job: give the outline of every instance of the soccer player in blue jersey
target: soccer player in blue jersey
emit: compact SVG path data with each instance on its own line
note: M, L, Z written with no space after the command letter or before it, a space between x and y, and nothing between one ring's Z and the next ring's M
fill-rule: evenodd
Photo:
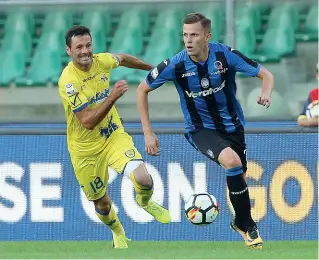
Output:
M165 60L151 70L146 79L139 86L137 90L138 106L145 138L145 149L149 155L159 155L159 142L151 127L148 109L148 93L161 86L168 81L173 81L179 94L182 109L186 123L185 137L195 148L210 159L223 167L226 172L226 178L230 199L235 212L235 217L231 223L231 227L242 235L247 248L262 249L262 240L256 225L251 215L251 207L249 193L245 178L245 174L247 170L246 149L244 130L245 121L242 109L236 97L236 87L235 76L236 72L241 72L248 76L257 77L262 80L261 94L257 98L257 103L269 108L274 81L272 74L256 62L246 57L238 51L219 43L210 43L211 35L211 21L199 13L189 13L183 20L183 38L185 45L185 49L174 56Z

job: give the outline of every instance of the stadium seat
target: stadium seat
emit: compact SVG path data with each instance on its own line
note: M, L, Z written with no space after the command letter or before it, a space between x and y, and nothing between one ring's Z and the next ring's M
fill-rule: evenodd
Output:
M60 75L62 69L61 62L61 58L57 50L52 51L46 50L37 50L33 58L32 57L31 65L30 69L25 77L18 78L16 81L16 86L46 86L47 82Z
M142 8L134 8L124 12L120 18L118 26L118 30L121 30L129 28L137 28L142 29L142 33L144 36L147 32L149 28L149 16L147 10L146 10Z
M220 40L222 33L224 30L225 24L225 20L224 15L222 9L220 5L209 5L204 9L200 10L200 13L204 14L205 16L211 20L211 25L212 31L211 29L212 37L212 41L217 42Z
M62 34L63 36L70 27L72 26L73 22L72 13L68 12L58 11L56 12L50 12L46 14L43 24L42 29L42 33L51 32L63 33Z
M8 17L6 20L4 28L5 34L7 33L18 32L23 32L28 33L32 36L34 34L35 28L35 23L33 15L27 12L21 12L23 11L19 12L8 13Z
M248 25L253 27L256 33L260 31L261 27L261 7L257 4L249 3L245 3L247 4L238 4L237 3L235 12L236 18L236 24L240 26L248 26Z
M283 97L277 92L273 90L271 101L271 105L267 110L264 106L257 104L256 100L257 96L259 96L261 92L261 88L254 88L248 95L247 100L247 104L245 113L246 117L249 117L257 119L270 118L273 120L286 118L293 115L292 114L292 113L288 103L284 101Z
M245 55L249 57L250 56L254 53L256 46L256 35L253 27L252 26L245 24L247 25L238 25L236 28L236 49L237 49Z
M92 41L93 47L93 52L96 53L106 52L106 39L104 31L100 30L96 31L95 30L91 30Z
M148 47L146 48L159 48L159 42L161 46L165 46L167 48L171 49L172 53L177 52L180 50L181 42L181 38L180 33L176 29L166 28L158 28L154 30L153 30L151 36L149 40Z
M269 19L268 28L274 28L283 27L281 28L292 27L293 31L297 31L299 27L299 22L298 9L295 5L288 3L274 7L272 10Z
M61 31L60 33L55 31L54 31L52 32L44 32L41 36L39 40L38 45L36 51L41 50L45 51L46 50L52 51L56 51L60 54L58 55L64 55L65 53L65 45L64 34L63 36Z
M278 62L282 56L294 55L295 49L295 41L294 34L291 27L284 28L281 27L277 28L271 28L267 30L265 34L258 53L257 55L253 54L252 58L257 60L261 62Z
M25 62L26 58L24 53L22 51L14 50L5 50L0 53L1 64L0 67L0 85L3 85L8 86L14 79L23 75L25 71Z
M7 32L4 37L1 48L1 51L13 50L15 51L22 52L25 56L27 58L31 55L32 47L32 41L31 37L29 33L22 31L13 32L15 31L11 32Z
M305 36L302 38L305 40L318 40L318 6L314 5L312 5L307 15L305 23L305 29L304 27Z
M111 31L111 17L110 13L106 10L104 11L86 11L83 16L83 19L81 20L81 24L88 27L92 31L103 31L105 35L109 35Z
M111 82L113 83L120 80L128 80L128 77L136 72L135 71L135 70L130 68L124 67L120 67L114 70L112 70L111 77Z
M177 29L175 30L181 33L182 31L182 21L185 13L179 9L177 8L173 9L170 9L162 11L159 13L155 21L154 28L153 27L154 30L160 28L166 28Z
M137 28L131 28L133 29L128 28L128 29L121 30L117 30L112 40L110 48L110 52L118 53L125 52L126 52L133 55L139 55L141 52L143 48L143 39L141 30Z

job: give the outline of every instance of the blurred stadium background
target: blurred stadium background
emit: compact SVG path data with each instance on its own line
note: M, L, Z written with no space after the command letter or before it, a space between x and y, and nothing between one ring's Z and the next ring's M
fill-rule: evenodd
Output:
M278 118L288 120L295 119L300 112L308 91L316 85L315 70L318 54L318 4L316 0L284 1L240 0L234 1L234 8L231 13L226 11L227 1L164 1L78 1L46 1L9 0L0 2L0 55L2 62L0 66L0 120L47 121L47 119L64 122L64 113L56 89L56 85L61 71L69 59L65 52L64 33L74 24L83 24L91 28L95 52L124 52L136 55L155 65L162 61L165 57L170 57L182 49L181 20L186 13L194 11L202 12L212 20L212 40L220 41L240 50L246 55L260 62L274 74L276 80L273 107L265 112L255 105L256 89L260 87L260 81L238 76L238 95L247 118L270 119ZM138 121L135 102L135 87L145 77L145 73L122 68L114 71L111 78L113 82L123 78L128 81L132 90L118 102L118 108L123 118L128 121ZM177 94L174 87L169 86L160 90L163 95L152 95L151 117L156 120L182 120Z
M224 0L220 1L174 0L0 0L0 242L0 258L137 258L276 258L318 258L318 139L317 128L307 129L297 127L296 121L310 90L317 86L315 71L318 60L318 2L314 0L278 1L256 0ZM162 146L162 155L158 158L152 158L144 154L144 143L136 107L136 87L147 73L123 68L115 69L111 76L112 83L122 78L128 80L130 89L116 104L128 131L132 133L136 146L144 155L156 183L155 198L170 209L174 223L167 226L158 225L135 205L131 183L126 179L119 178L111 171L110 192L129 237L133 239L131 251L121 253L110 251L110 244L103 241L112 239L110 233L95 217L93 206L86 201L75 179L66 146L64 112L57 89L57 83L60 73L69 60L65 53L64 33L74 24L82 24L91 28L95 52L109 52L134 54L155 65L183 49L182 36L182 19L185 14L194 11L203 13L212 20L212 40L226 43L259 62L275 75L275 86L271 106L267 111L256 104L256 97L260 92L260 80L237 75L238 95L247 120L247 136L249 167L248 177L253 203L253 214L266 241L264 252L247 252L238 235L231 232L228 227L230 218L229 203L225 198L226 190L223 171L191 148L182 137L183 127L178 95L173 85L167 84L149 96L151 116ZM183 201L194 191L207 191L215 195L220 202L221 212L215 223L205 228L192 227L183 216ZM27 241L43 240L42 245ZM175 241L188 240L188 245ZM91 241L81 243L77 240Z

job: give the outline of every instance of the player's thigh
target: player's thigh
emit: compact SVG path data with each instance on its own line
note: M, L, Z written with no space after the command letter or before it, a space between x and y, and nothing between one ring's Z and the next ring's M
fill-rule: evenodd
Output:
M241 128L239 129L228 137L228 142L230 143L231 147L236 153L239 157L243 167L243 172L245 173L247 170L247 161L246 144L244 132L244 130L245 129Z
M72 161L76 177L78 181L88 200L93 201L102 198L106 193L108 180L107 161L105 154L102 153L101 155L89 158L90 157L84 158L72 158Z
M144 162L142 156L137 149L134 144L132 137L125 132L123 133L118 133L110 138L113 139L111 143L110 147L108 151L108 158L109 166L119 173L129 175L130 172L132 172Z
M186 137L187 139L193 146L207 157L215 162L220 165L220 163L218 160L220 154L225 148L230 147L230 145L228 141L214 131L209 129L204 128L194 133L192 133Z

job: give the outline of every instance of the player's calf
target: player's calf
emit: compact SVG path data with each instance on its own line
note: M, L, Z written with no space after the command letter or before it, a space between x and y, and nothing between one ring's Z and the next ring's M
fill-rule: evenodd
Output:
M137 193L136 198L137 203L146 211L150 214L158 221L162 223L170 223L171 219L169 212L164 208L160 205L153 201L151 199L153 192L153 186L154 186L152 178L148 173L144 164L142 164L131 173L130 176L136 192Z
M123 227L113 207L112 208L112 203L110 199L107 194L105 196L95 201L94 200L95 208L95 212L101 221L111 229L114 234L120 235L125 234Z
M146 168L144 164L140 164L129 176L134 186L134 188L136 192L136 200L138 204L142 207L144 207L148 206L148 205L153 193L153 181L151 175L148 174Z

